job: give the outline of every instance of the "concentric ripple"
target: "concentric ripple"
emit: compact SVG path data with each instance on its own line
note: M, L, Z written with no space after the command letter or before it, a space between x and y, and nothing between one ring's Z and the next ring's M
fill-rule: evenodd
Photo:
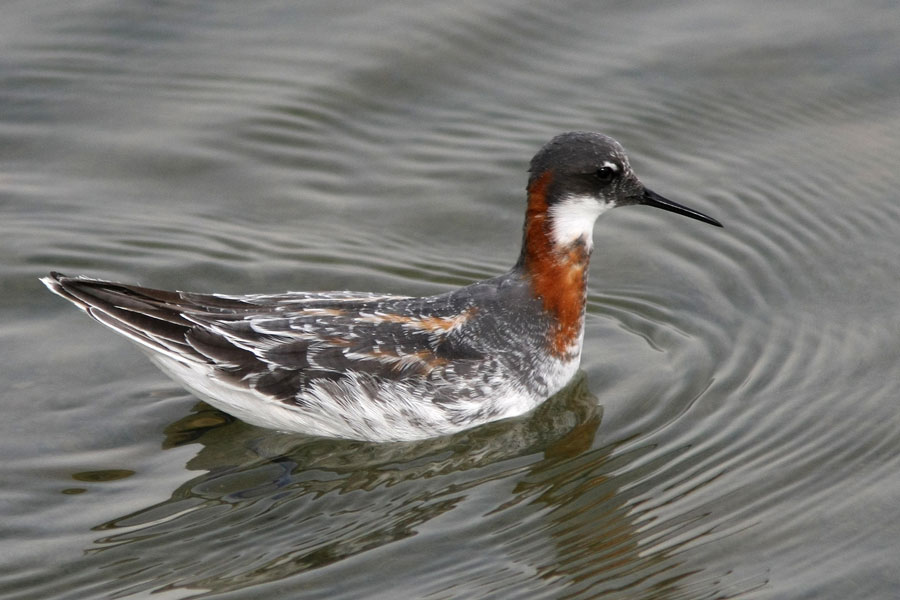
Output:
M0 285L0 340L4 353L3 534L8 548L0 575L0 596L14 598L158 597L415 598L894 598L897 588L900 356L900 240L897 6L885 2L755 5L740 2L652 4L578 2L565 5L507 0L489 3L158 3L50 2L9 4L0 21ZM582 375L534 415L419 444L376 445L301 438L248 427L195 401L167 381L137 352L46 294L36 279L50 269L177 289L231 293L340 288L429 295L497 274L512 265L520 247L527 160L553 134L574 129L600 130L621 140L647 187L723 221L724 230L641 206L606 213L596 227Z

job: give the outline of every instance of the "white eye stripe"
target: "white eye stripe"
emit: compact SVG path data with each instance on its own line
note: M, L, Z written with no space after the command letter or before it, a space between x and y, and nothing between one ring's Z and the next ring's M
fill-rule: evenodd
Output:
M615 172L618 172L620 169L618 165L610 161L605 161L602 166L610 169Z

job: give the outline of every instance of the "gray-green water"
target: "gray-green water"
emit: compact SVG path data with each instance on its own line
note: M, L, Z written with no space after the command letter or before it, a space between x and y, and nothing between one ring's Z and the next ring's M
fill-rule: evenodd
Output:
M47 1L5 2L0 20L0 325L2 416L0 427L0 594L5 598L731 598L896 598L900 593L900 11L895 2L492 3ZM236 293L347 288L413 294L438 292L502 272L518 255L527 162L544 140L568 129L594 129L620 139L648 187L724 221L724 231L653 209L623 208L603 216L596 229L582 376L532 416L428 442L384 445L310 439L249 427L198 403L154 369L137 350L46 292L36 279L51 268L167 288Z

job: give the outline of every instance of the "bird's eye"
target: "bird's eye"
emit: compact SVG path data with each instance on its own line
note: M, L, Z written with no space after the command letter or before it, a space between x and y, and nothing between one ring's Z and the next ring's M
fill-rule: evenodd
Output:
M602 182L608 182L612 180L615 174L615 170L608 166L604 166L597 169L594 174L597 179Z

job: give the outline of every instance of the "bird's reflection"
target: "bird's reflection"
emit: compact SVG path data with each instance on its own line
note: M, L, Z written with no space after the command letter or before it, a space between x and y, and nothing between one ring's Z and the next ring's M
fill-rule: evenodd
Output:
M279 434L235 422L201 403L194 414L167 427L164 446L202 445L187 467L204 473L180 485L166 501L96 526L104 534L89 551L118 582L134 581L134 589L161 591L168 589L229 591L264 584L298 585L306 574L328 565L354 572L370 551L396 545L400 550L439 517L451 523L445 537L460 536L458 560L471 560L471 547L482 548L476 569L486 569L483 581L490 582L493 565L513 560L535 574L520 581L522 595L551 581L575 590L622 585L623 577L654 584L658 598L683 597L683 582L694 574L673 557L676 549L696 538L670 543L658 553L644 548L646 516L635 501L647 472L628 473L628 465L639 453L617 454L618 444L603 445L598 435L603 410L582 376L528 417L493 423L452 436L417 442L383 444L317 439ZM474 494L497 485L508 491L491 497L492 505L473 523L454 513ZM666 531L657 528L654 535L666 539Z
M480 468L506 459L540 453L573 455L587 450L592 444L602 416L602 408L587 389L583 372L566 388L527 417L496 422L451 436L413 442L375 443L309 437L279 433L247 425L200 402L195 407L195 412L167 427L164 449L189 444L200 444L200 450L187 464L187 469L205 472L179 487L166 502L98 526L102 530L114 530L127 522L131 527L146 512L156 515L168 505L188 498L232 502L286 488L293 495L375 489L381 486ZM115 542L111 537L103 542Z

